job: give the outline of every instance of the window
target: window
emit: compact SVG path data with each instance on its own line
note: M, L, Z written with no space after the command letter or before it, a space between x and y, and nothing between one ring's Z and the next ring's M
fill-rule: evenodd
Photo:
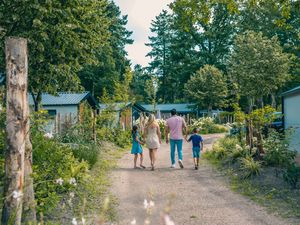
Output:
M56 116L57 112L56 110L48 110L48 114L51 116Z

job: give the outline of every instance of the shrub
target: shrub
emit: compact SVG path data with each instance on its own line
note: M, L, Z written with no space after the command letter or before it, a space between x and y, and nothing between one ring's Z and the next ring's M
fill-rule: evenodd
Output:
M296 188L297 186L298 181L300 178L300 167L299 167L294 163L295 164L291 164L286 170L283 175L284 180L293 188Z
M213 147L213 153L212 153L215 159L219 160L224 159L227 153L226 154L226 150L222 145L221 147L220 143L216 143L218 144L214 144Z
M238 162L240 158L244 158L249 155L249 151L244 147L241 147L241 145L237 144L233 150L232 148L232 150L228 155L228 157L227 161L233 164L233 163Z
M254 160L251 156L247 156L247 157L241 159L241 168L244 174L244 178L248 178L250 177L259 175L261 170L261 164L257 161Z
M165 139L165 135L166 125L166 121L162 119L157 120L158 123L160 128L162 139Z
M113 139L112 140L116 145L122 148L124 148L130 145L131 143L131 131L127 130L124 131L122 128L115 128L112 132Z
M188 127L190 128L190 132L192 132L194 128L198 128L200 129L200 133L204 134L213 133L223 133L228 131L228 130L225 126L218 124L215 123L213 118L209 117L203 117L196 120L192 120L192 124Z
M265 139L264 144L266 155L265 153L264 160L267 165L274 166L284 167L284 168L288 167L294 163L294 160L296 156L296 151L293 151L289 149L289 141L288 134L285 136L275 131L271 131L267 139Z
M69 182L71 178L75 178L76 182L80 183L88 169L88 164L85 162L80 162L74 157L71 149L67 145L62 145L53 139L47 139L41 134L36 134L32 137L33 151L33 163L34 173L33 175L35 187L35 195L37 203L37 208L38 212L49 213L54 209L61 200L63 196L63 194L75 188ZM56 179L63 178L64 184L62 185L56 184Z
M100 153L100 148L98 144L96 143L88 143L86 144L72 144L68 145L72 150L74 156L81 161L87 161L89 164L90 168L97 162L99 151Z

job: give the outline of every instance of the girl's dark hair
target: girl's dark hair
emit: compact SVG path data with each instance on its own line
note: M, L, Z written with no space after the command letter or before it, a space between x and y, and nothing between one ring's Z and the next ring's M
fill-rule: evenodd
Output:
M138 129L138 126L136 125L135 124L132 128L132 133L136 133Z

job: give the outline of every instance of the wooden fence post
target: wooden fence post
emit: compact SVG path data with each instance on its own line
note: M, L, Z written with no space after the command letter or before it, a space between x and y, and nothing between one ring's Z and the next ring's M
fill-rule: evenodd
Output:
M5 165L5 177L4 196L5 196L2 214L2 224L5 225L9 224L20 225L21 223L23 198L24 170L24 162L27 125L28 121L27 108L28 106L27 101L27 77L28 69L27 46L27 40L19 38L7 38L5 42L6 63L7 81L7 107L6 130L7 135L6 142Z

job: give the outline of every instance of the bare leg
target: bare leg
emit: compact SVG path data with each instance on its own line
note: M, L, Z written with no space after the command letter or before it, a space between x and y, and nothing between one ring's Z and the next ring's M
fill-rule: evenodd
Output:
M140 156L140 167L145 168L143 165L143 153L141 153Z
M197 166L199 166L199 158L197 158Z
M197 162L197 158L194 158L194 165L197 166L198 165Z
M134 168L137 168L136 164L137 162L138 154L135 154L134 157Z
M157 149L153 149L152 152L152 167L154 168L155 167L156 157Z
M149 155L151 164L151 168L153 163L152 154L152 149L149 149Z

